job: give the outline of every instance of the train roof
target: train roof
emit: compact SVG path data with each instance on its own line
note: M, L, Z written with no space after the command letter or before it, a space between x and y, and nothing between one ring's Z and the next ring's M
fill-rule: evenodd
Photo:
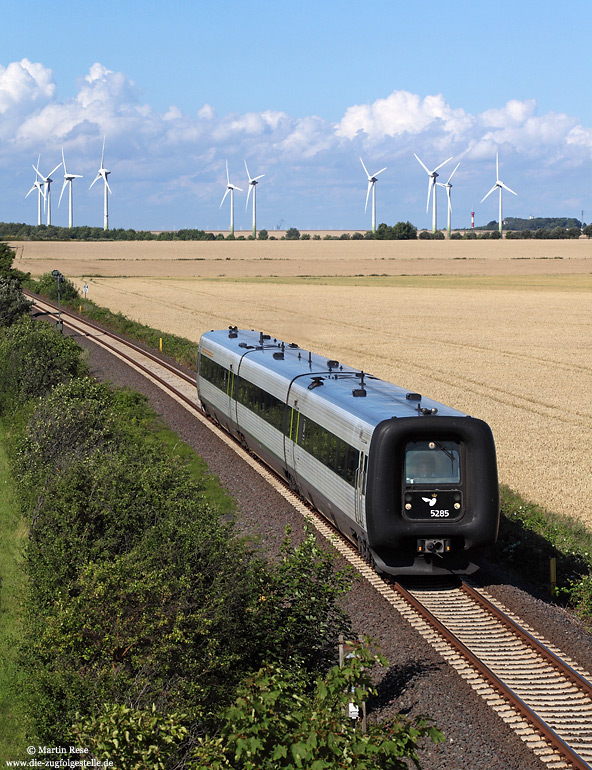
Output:
M234 355L241 356L252 350L246 360L270 371L289 382L295 380L294 386L315 392L315 396L350 412L371 425L392 417L419 417L427 415L454 416L466 416L464 413L359 370L303 349L294 343L287 343L261 332L230 327L225 330L214 330L203 334L199 345L211 340Z

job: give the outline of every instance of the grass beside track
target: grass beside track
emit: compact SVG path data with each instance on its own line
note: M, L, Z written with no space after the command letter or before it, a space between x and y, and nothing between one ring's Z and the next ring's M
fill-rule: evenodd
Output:
M23 676L18 661L23 605L26 586L26 580L22 565L24 544L27 536L26 524L20 513L13 479L9 470L5 447L5 428L0 422L0 541L2 545L0 552L0 662L0 757L0 762L20 757L26 745L26 713L24 697Z

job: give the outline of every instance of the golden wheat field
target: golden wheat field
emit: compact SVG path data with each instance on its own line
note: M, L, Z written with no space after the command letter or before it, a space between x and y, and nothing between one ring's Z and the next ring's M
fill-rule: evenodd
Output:
M426 242L328 241L85 243L19 243L16 266L37 276L57 268L78 285L89 283L89 298L146 324L196 340L204 330L234 325L259 329L340 360L486 420L492 427L497 444L500 479L528 498L592 525L592 242L580 241L474 241Z

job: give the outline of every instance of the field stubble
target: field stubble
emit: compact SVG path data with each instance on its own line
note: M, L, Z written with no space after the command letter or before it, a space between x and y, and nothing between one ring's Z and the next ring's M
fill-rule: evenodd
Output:
M61 252L52 244L25 244L16 266L37 276L56 267L80 286L85 278L90 284L89 298L138 321L197 341L204 330L232 325L260 329L444 402L489 422L495 435L501 480L528 498L560 513L571 515L592 526L591 486L592 450L592 316L589 308L592 291L592 249L588 241L513 242L430 242L391 247L392 242L341 242L161 244L107 244L111 257L105 258L104 244L58 244L77 248ZM303 262L316 267L304 274L327 277L300 279ZM201 256L187 259L188 247Z

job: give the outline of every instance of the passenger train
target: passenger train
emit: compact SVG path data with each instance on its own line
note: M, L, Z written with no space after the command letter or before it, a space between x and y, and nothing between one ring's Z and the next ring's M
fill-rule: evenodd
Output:
M473 559L480 550L496 541L499 524L499 503L496 456L492 432L485 422L365 373L261 333L232 327L203 334L198 347L197 392L204 411L286 480L290 486L334 524L378 571L390 574L470 574L478 568Z

